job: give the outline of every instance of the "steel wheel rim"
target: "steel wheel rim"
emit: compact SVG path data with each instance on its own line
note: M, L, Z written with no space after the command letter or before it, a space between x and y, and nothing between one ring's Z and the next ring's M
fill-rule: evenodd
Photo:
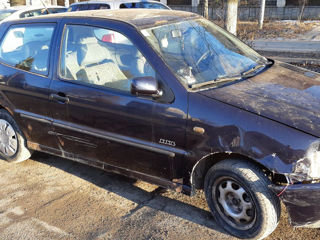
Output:
M0 121L0 152L4 155L8 157L10 157L14 155L17 151L18 147L18 141L17 136L15 131L9 122L6 121L2 119Z
M238 181L230 177L220 177L214 182L212 190L212 196L214 204L220 215L228 224L235 228L239 230L247 230L251 228L254 224L256 219L256 210L254 202L251 196L238 182Z

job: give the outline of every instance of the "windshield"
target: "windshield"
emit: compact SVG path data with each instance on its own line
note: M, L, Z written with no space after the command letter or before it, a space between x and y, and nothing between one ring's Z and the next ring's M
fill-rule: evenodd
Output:
M267 59L261 56L239 40L234 36L207 20L201 18L145 29L141 30L142 34L144 35L154 48L163 58L163 59L176 75L180 81L191 88L195 86L202 86L212 82L213 84L219 80L225 80L234 81L239 79L243 73L248 72L252 69L262 69L259 66L268 64Z
M1 10L0 13L0 21L1 21L8 17L16 11L17 10Z

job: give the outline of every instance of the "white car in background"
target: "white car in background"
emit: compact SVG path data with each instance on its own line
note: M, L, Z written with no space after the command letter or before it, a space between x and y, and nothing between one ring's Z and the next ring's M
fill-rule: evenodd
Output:
M9 9L1 9L0 12L0 21L4 20L5 19L11 15L18 10L11 8L7 8Z
M168 6L162 3L157 1L139 0L106 0L102 1L89 1L77 2L70 5L67 11L69 12L76 11L92 10L107 9L122 9L135 8L139 8L158 9L171 10Z
M17 6L17 7L5 9L1 9L0 12L0 23L11 20L19 19L23 18L39 16L49 14L65 12L67 9L66 7L58 6L47 6L45 9L43 6L39 6L35 7L35 6L30 7L24 6ZM23 42L23 36L26 40L27 36L25 36L24 30L22 30L18 28L16 31L9 33L10 37L13 37L13 34L16 38L17 43L8 42L6 46L5 47L8 51L12 51L15 46L14 45L18 45L22 46ZM43 33L36 33L40 35L42 34L43 36Z
M66 8L62 6L47 6L47 8L42 7L44 6L39 6L35 7L35 6L30 7L22 6L17 6L11 8L5 9L1 9L0 12L0 22L4 21L17 19L36 16L45 15L49 13L56 13L65 12Z

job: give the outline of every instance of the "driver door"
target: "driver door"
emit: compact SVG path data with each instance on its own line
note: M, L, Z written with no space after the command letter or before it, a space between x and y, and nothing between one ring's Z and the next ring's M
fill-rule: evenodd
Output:
M61 149L65 155L76 160L99 165L104 168L115 167L143 173L154 176L165 178L171 178L171 158L167 153L156 148L153 140L154 127L153 123L156 101L151 98L143 98L135 96L130 93L131 80L136 77L150 76L156 78L160 77L133 42L120 32L102 27L69 24L65 22L64 32L58 76L51 83L51 108L53 115L54 133L59 141Z

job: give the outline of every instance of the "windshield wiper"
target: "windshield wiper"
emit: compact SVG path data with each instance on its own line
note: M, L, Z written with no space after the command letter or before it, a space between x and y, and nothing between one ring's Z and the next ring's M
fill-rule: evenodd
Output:
M264 68L268 66L273 64L273 62L271 61L266 62L268 63L263 64L259 64L242 73L241 74L230 77L223 77L217 78L213 80L206 82L198 83L190 85L189 87L193 88L191 89L201 88L205 86L216 84L223 83L235 81L240 80L244 78L252 77L252 76L256 75L256 71L262 68Z
M267 63L263 64L259 64L242 73L241 74L242 77L247 77L254 76L255 74L256 71L262 68L264 68L268 66L273 64L273 62L269 61ZM252 74L253 72L254 74Z
M242 79L242 76L240 75L235 75L237 76L227 77L223 77L217 78L213 80L206 82L199 83L193 84L190 86L192 89L199 88L209 85L220 83L223 83L230 82Z

